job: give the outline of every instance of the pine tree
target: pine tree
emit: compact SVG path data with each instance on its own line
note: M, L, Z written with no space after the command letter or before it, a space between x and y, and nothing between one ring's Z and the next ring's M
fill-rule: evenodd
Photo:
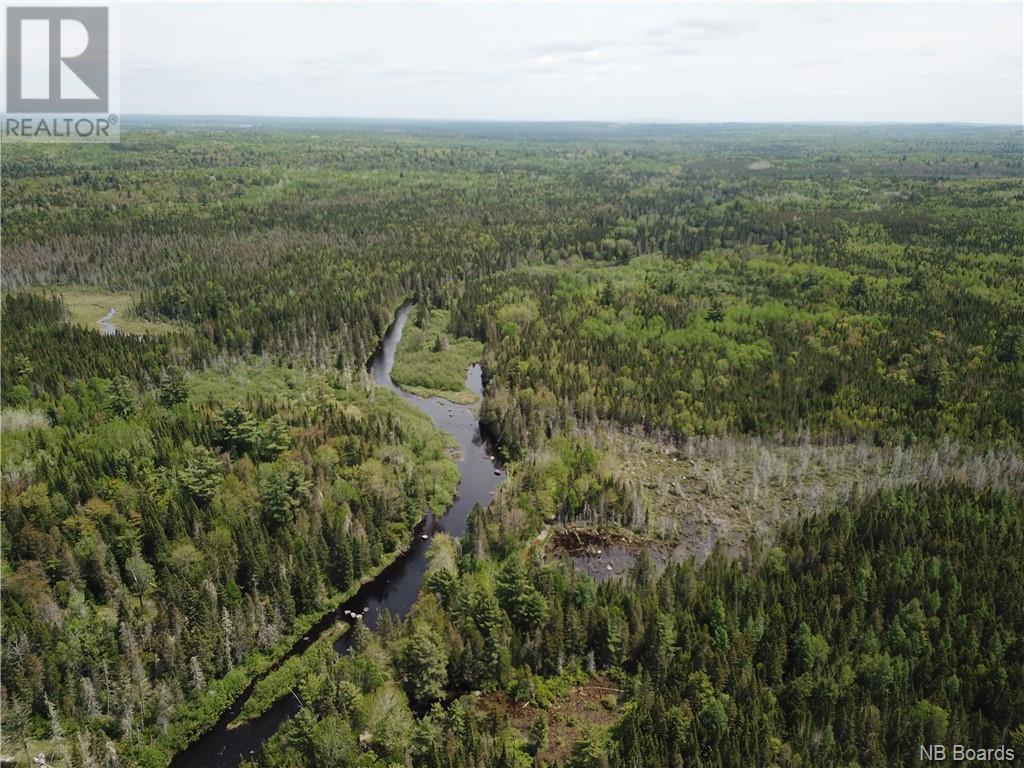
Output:
M351 631L351 646L352 652L357 654L365 651L369 646L372 640L372 633L363 621L361 617L356 619Z
M261 458L267 461L273 461L290 448L291 439L288 426L280 416L274 415L268 420L263 429L259 441L259 451Z
M448 656L443 644L432 628L424 622L417 622L414 626L411 637L407 641L402 657L402 667L406 680L406 687L411 699L418 704L424 704L442 698L447 682L447 670Z
M128 418L135 413L137 405L131 383L127 377L122 375L115 378L111 383L108 395L108 407L111 413L122 418Z
M549 729L547 713L541 711L535 719L530 729L531 751L535 755L544 749L547 744Z
M197 503L204 504L212 499L220 482L220 464L208 449L196 446L192 449L190 457L185 466L179 471L178 476L181 483L190 493Z
M188 401L188 389L184 373L180 368L173 367L164 370L161 376L158 392L158 400L164 407L170 407Z

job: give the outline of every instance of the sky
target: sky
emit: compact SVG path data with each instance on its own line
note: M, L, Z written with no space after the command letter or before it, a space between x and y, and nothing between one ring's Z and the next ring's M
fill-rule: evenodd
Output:
M1024 2L1002 3L629 3L435 4L130 2L120 6L120 111L125 113L254 115L503 120L588 120L622 122L818 121L974 122L1024 124Z

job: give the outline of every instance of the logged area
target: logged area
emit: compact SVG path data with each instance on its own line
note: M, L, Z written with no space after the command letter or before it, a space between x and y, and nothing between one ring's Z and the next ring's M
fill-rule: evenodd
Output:
M1019 129L958 126L710 126L300 123L214 129L157 121L123 131L119 145L12 145L3 151L2 561L2 757L26 766L41 753L50 766L167 766L192 743L189 766L609 767L919 765L919 744L1002 745L1024 755L1024 153ZM338 610L364 584L384 595L413 562L417 592L370 617ZM207 752L202 738L226 718L248 747ZM468 514L462 538L433 526L458 502ZM481 450L482 464L467 462L465 445Z

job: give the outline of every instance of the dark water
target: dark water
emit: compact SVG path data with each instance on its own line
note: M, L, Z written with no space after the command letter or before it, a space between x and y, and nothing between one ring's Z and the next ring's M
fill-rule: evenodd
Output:
M351 613L363 615L367 626L375 629L380 611L385 607L394 615L405 615L416 599L427 564L426 554L433 534L440 530L458 538L464 533L469 512L476 502L486 506L504 473L492 458L494 451L482 437L476 415L470 408L436 398L421 398L400 390L390 379L396 349L412 306L407 304L401 307L369 366L371 375L378 386L395 391L405 400L430 416L437 426L455 437L462 453L458 461L461 479L456 499L443 518L427 517L417 525L411 548L371 582L363 586L356 595L322 620L280 660L301 653L337 620L351 620ZM255 754L263 743L300 707L298 701L291 693L279 700L260 718L233 729L226 727L237 715L251 691L251 684L213 727L172 761L172 768L233 768L243 758ZM480 365L472 365L467 372L466 386L478 396L482 394ZM334 647L340 652L347 650L347 638L342 636Z

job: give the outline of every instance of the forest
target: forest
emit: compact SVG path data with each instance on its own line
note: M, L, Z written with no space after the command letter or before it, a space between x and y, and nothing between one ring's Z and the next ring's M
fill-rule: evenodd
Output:
M405 752L416 766L526 766L559 762L576 767L655 765L916 765L918 744L945 742L1023 745L1024 671L1019 663L1024 649L1024 575L1020 558L1006 558L1024 544L1021 499L949 486L886 493L784 529L775 546L732 560L716 555L696 569L691 561L671 566L658 576L642 557L625 580L598 585L557 565L540 566L513 542L503 539L482 509L470 540L458 559L439 541L426 595L408 620L357 641L352 655L323 661L299 685L307 706L275 739L260 766L399 764ZM565 726L550 706L596 675L628 702L611 729L584 729L563 760L553 759L549 733ZM491 706L497 690L537 714L524 737ZM1004 573L1006 591L994 596L989 586L993 571ZM478 557L475 541L488 535L485 557ZM360 734L369 734L370 754L360 747Z
M223 371L209 368L190 377L171 363L167 345L60 326L60 301L30 296L8 296L3 307L6 333L65 345L54 349L53 365L89 350L78 342L79 333L105 351L90 362L95 368L61 370L73 380L50 394L27 395L28 386L20 382L7 390L19 405L31 407L4 410L4 565L5 742L20 750L47 717L52 738L73 725L68 758L75 765L112 750L111 735L119 740L128 762L163 763L249 681L366 575L382 567L409 542L412 526L426 508L440 513L452 501L458 476L447 442L424 417L393 396L345 386L336 372L303 372L255 362L228 380ZM35 377L26 356L14 375L18 381L46 381ZM139 386L137 377L164 366L153 387ZM111 378L92 374L124 370Z
M43 751L54 766L162 766L212 725L253 680L265 680L247 715L286 687L303 705L249 761L256 766L916 766L919 743L1024 748L1024 139L1012 128L940 126L663 126L307 123L195 127L158 121L125 130L118 145L12 145L3 151L2 452L2 749L20 765ZM372 383L366 365L401 304L416 303L396 356L395 383L475 409L510 471L491 501L474 509L463 539L435 535L423 587L410 613L339 628L350 650L338 656L323 642L277 666L293 643L407 548L424 513L442 514L458 493L459 457L452 438L410 403ZM598 579L557 543L570 536L627 544L629 568ZM78 319L69 302L82 292L131 298L125 325L111 336ZM463 387L466 366L480 361L486 386L481 403Z

